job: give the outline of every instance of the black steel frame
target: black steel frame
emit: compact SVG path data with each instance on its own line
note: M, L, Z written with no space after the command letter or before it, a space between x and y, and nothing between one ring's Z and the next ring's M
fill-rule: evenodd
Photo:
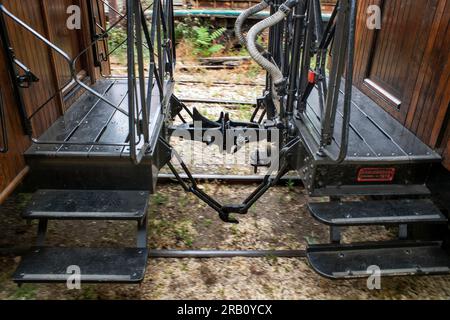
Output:
M295 112L295 116L305 122L310 122L304 115L310 93L316 87L319 94L321 114L321 126L320 141L316 141L320 146L319 155L333 160L337 164L342 163L347 156L348 144L348 136L350 121L350 110L353 80L353 68L356 22L357 0L338 0L329 22L324 31L320 4L320 0L303 0L298 3L294 13L294 30L292 39L285 48L284 52L291 52L289 66L289 86L287 104L288 116ZM333 141L338 101L344 71L345 73L344 108L343 116L344 120L342 126L342 141L337 159L326 149ZM330 72L327 74L327 55L332 57ZM314 56L316 59L314 69L311 64ZM301 57L298 56L301 48ZM313 75L313 80L309 79Z
M245 214L248 210L269 188L275 184L289 171L296 168L295 164L302 163L307 155L303 150L301 134L296 130L296 119L309 120L303 116L306 108L306 102L314 87L318 86L319 94L326 102L322 102L322 125L319 154L323 157L327 156L336 164L342 163L347 155L353 68L355 28L356 24L356 0L340 0L337 5L327 27L323 31L323 23L319 0L299 0L294 10L283 21L270 27L269 34L268 58L279 67L285 77L286 88L276 88L267 74L264 96L258 102L247 129L267 130L276 126L281 132L279 144L280 151L279 158L280 168L273 178L273 172L268 173L258 188L241 205L224 206L198 188L195 180L179 155L161 138L162 143L169 149L180 164L187 178L188 184L182 178L170 161L168 165L173 174L186 191L194 194L219 213L220 218L224 221L234 223L238 222L230 214ZM341 82L345 67L347 71L344 96L344 119L342 127L342 143L338 157L335 160L326 148L332 142ZM234 123L229 118L219 129L226 141L226 130L234 130ZM327 55L330 51L333 57L330 77L327 76L325 69ZM194 112L193 120L200 121L209 128L215 123L203 118ZM271 5L271 14L275 13L285 1L275 0ZM311 62L313 56L317 57L315 69L312 71ZM178 100L178 113L185 108ZM273 109L276 104L280 105L279 114ZM177 128L190 128L182 118L184 124ZM261 108L263 112L256 123L255 121ZM241 129L246 124L235 125ZM262 123L265 117L270 121ZM222 117L217 123L223 121ZM310 75L314 76L313 82ZM285 93L281 97L280 92Z

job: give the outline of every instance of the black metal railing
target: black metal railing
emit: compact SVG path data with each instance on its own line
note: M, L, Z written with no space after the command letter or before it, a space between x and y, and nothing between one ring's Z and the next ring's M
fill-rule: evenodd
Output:
M345 160L348 150L348 137L350 122L354 51L357 0L339 0L326 28L322 16L320 0L297 0L294 9L287 14L285 19L270 28L268 49L271 61L278 66L284 77L283 86L277 86L278 97L273 97L274 83L269 75L266 79L266 94L271 94L273 99L280 105L278 119L286 128L292 123L294 118L300 118L304 124L311 123L304 127L309 131L315 131L312 135L319 148L319 155L330 158L334 163L340 163ZM344 96L342 130L339 155L331 154L328 149L335 139L336 118L338 111L340 94ZM309 99L313 90L316 90L319 98L319 111L312 111L316 116L315 122L320 119L318 126L308 117ZM286 0L274 0L271 6L271 16L283 5ZM345 82L345 88L341 87Z
M107 27L97 18L103 6L115 11L105 0L92 0L88 2L92 38L90 44L74 57L70 56L63 50L9 11L4 5L0 5L0 22L2 26L2 42L9 59L10 71L14 79L20 78L17 67L13 65L14 57L6 26L5 17L9 18L18 26L24 29L62 58L67 63L72 78L60 88L43 104L37 107L31 115L27 115L22 97L24 88L16 81L14 85L17 96L16 100L27 125L27 132L30 136L34 144L58 144L84 146L105 146L128 147L130 151L130 157L136 165L141 162L149 146L152 97L153 86L157 85L159 93L160 104L166 99L166 84L173 80L173 73L175 60L173 16L173 5L172 0L154 0L150 1L130 0L126 1L126 13L115 12L121 17ZM104 102L112 108L128 117L129 121L129 139L123 143L106 143L94 141L41 140L33 135L31 120L49 105L49 102L71 84L74 84ZM107 38L114 28L118 28L126 20L127 37L119 46L126 46L128 67L128 73L126 78L128 83L128 110L124 110L106 98L105 94L97 91L78 78L76 67L77 63L82 56L93 52L97 67L101 68L102 62L107 61L117 48L108 49ZM145 71L144 50L148 51L148 72ZM150 27L147 14L150 9L152 10ZM143 2L150 3L147 7L143 8Z
M292 26L292 38L286 41L285 52L290 52L289 70L287 74L289 87L286 107L289 114L296 111L305 123L309 120L304 114L308 106L307 102L312 90L318 90L320 127L318 133L319 155L327 156L336 163L344 162L348 152L348 139L350 124L352 86L353 82L353 69L356 21L357 0L339 0L326 27L324 28L319 0L300 0L294 12L295 21ZM336 117L338 112L339 98L340 94L344 95L343 104L340 147L338 155L333 155L327 150L335 138ZM341 87L345 82L345 88Z

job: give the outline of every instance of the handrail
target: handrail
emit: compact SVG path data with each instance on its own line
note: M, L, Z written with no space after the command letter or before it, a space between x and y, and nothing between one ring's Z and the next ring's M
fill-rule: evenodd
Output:
M322 157L328 157L330 161L339 165L347 159L350 127L351 107L355 46L355 41L357 6L357 0L339 0L324 31L322 27L320 5L319 0L307 0L306 16L309 22L304 39L304 47L302 61L302 71L298 88L299 103L298 111L302 119L307 120L303 114L307 105L307 100L315 85L318 89L320 113L319 142L319 150L317 154ZM345 79L344 100L342 118L341 141L337 155L329 151L328 147L333 143L336 118L341 85L343 76ZM325 72L326 62L326 56L330 50L333 57L329 78ZM311 71L310 66L311 56L307 48L311 48L311 52L316 52L316 63L315 70ZM312 71L314 76L313 80L308 79ZM314 37L316 42L312 42Z
M101 34L92 34L93 38L90 43L73 58L62 49L50 41L26 23L9 11L4 5L0 3L0 14L5 15L55 52L67 63L70 71L71 79L29 117L25 115L28 121L37 114L57 95L70 83L74 83L99 99L96 103L85 115L86 118L96 105L101 101L129 118L129 130L130 136L127 143L107 143L92 141L75 142L71 141L46 141L40 140L30 135L31 140L35 144L83 145L92 146L108 146L129 147L131 160L137 164L141 162L146 153L150 138L150 111L154 78L160 91L160 98L162 103L164 92L164 79L168 71L173 77L174 49L161 41L161 35L167 41L173 40L173 16L171 12L165 14L161 11L173 8L172 0L166 0L166 8L157 0L144 9L141 0L128 0L126 15L121 15L118 11L120 18L108 27L100 28ZM127 53L128 59L128 111L124 110L105 97L106 91L102 94L93 89L77 77L76 66L78 60L100 41L106 39L107 35L124 20L127 20L127 38L123 43L127 43L128 49ZM158 19L152 19L152 26L151 33L148 29L145 11L153 6L154 16ZM143 48L150 51L150 63L149 74L145 74ZM156 54L154 49L158 49L158 68L155 64L155 58ZM109 5L103 0L96 0L97 4ZM169 69L166 71L166 62L169 62ZM144 33L146 44L143 40L142 31ZM106 51L107 57L112 53ZM158 43L154 47L155 38ZM91 16L96 14L90 11ZM133 56L137 51L137 57Z
M341 57L337 57L340 61L342 56L345 56L346 64L344 97L343 114L343 121L341 129L341 142L338 155L335 158L323 143L319 152L322 152L336 164L340 164L345 161L348 154L348 149L351 114L351 103L353 80L355 45L356 26L357 4L357 0L341 0L338 5L346 6L341 10L346 11L339 15L341 19L340 23L342 24L342 32L347 35L347 42L341 45ZM342 72L338 69L337 73L338 77L334 80L339 83L334 84L337 88L339 94L340 80L341 82L340 76L342 76L343 67L337 67L342 68ZM329 123L335 122L335 115L337 110L337 106L336 104L329 115L330 116ZM337 104L337 96L334 98ZM348 27L347 31L345 28L346 24ZM338 64L343 62L339 61Z
M120 109L107 99L91 88L78 79L75 66L76 61L70 57L67 53L57 46L55 45L46 38L39 33L10 12L6 9L4 5L0 4L0 11L5 14L15 22L32 34L38 39L44 43L51 48L67 62L69 66L72 80L89 92L109 105L114 108L128 116L126 112Z

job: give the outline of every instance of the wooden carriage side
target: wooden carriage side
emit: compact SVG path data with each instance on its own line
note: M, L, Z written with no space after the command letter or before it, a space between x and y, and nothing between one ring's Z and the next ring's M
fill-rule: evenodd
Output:
M450 0L430 0L418 2L413 0L361 0L359 3L355 81L356 86L386 110L423 141L440 152L444 157L444 163L450 171L450 135L449 116L450 86L449 70L450 32L448 25L450 13ZM63 61L51 50L7 19L9 33L17 58L42 78L38 82L32 84L31 88L23 90L24 105L28 116L34 115L30 122L36 137L45 131L66 109L71 101L66 101L70 95L58 94L41 110L36 109L56 93L57 89L63 85L68 75ZM67 20L66 8L72 4L82 5L83 18L82 22L83 26L89 26L87 1L71 0L58 1L42 0L33 1L19 0L3 0L2 3L22 19L64 50L73 55L86 45L91 38L89 27L82 27L80 31L59 27ZM9 151L5 154L0 154L0 203L16 187L28 171L22 155L29 146L30 141L26 134L18 103L16 102L10 76L6 64L1 64L0 84L6 116ZM85 54L77 66L79 76L93 83L99 75L92 54ZM382 7L383 25L381 30L370 30L366 27L367 7L373 3ZM2 49L0 53L1 62L6 60L5 53ZM333 1L323 1L325 6ZM70 87L65 93L70 93Z
M156 190L160 170L167 165L177 182L215 211L224 223L238 223L237 215L246 215L256 202L289 171L296 171L308 195L308 211L316 220L329 227L329 244L309 244L305 253L311 267L324 277L339 279L367 276L367 266L378 266L383 276L439 274L450 274L450 258L447 251L448 223L445 207L435 203L430 179L440 175L432 172L442 159L432 148L445 154L448 143L448 28L449 0L431 0L418 4L413 0L359 1L357 56L354 60L353 41L355 37L356 0L342 0L329 19L332 23L321 33L320 0L300 3L280 0L270 3L270 12L279 11L249 30L246 43L249 55L269 73L266 83L265 97L258 99L252 120L262 111L261 121L237 122L224 113L216 123L190 108L174 95L175 35L172 0L152 2L151 29L147 24L148 16L140 1L127 1L127 33L126 44L127 78L110 77L97 81L101 60L96 46L76 63L72 58L90 42L105 42L109 29L99 36L97 28L104 29L105 15L98 10L100 0L58 1L58 5L44 0L5 1L19 18L2 8L2 12L47 44L43 45L15 26L2 23L3 57L11 70L4 70L9 122L16 130L8 138L13 147L3 158L10 175L3 197L9 193L29 165L31 170L26 182L27 190L35 191L21 217L39 221L35 246L24 255L13 276L14 282L66 282L66 266L75 264L82 270L81 282L105 282L138 283L144 280L149 253L148 230L150 198ZM280 144L280 148L263 159L258 149L253 154L253 167L271 167L259 186L240 204L223 204L202 189L181 156L169 141L182 129L186 140L195 140L204 128L219 135L207 140L231 151L247 140L248 131L267 134L269 130L281 130L283 139L265 136L269 144ZM45 242L49 223L53 220L81 221L96 220L132 221L137 225L134 247L48 247ZM397 225L398 234L391 240L343 243L342 227ZM66 24L67 7L71 4L81 5L84 13L82 30L68 30ZM369 30L366 23L370 3L382 8L382 30ZM271 26L267 57L257 48L257 36ZM13 63L25 71L29 68L39 76L17 77ZM65 63L53 51L65 56L58 47L68 52ZM10 47L24 50L15 53L16 60L11 56ZM275 162L280 165L276 177L272 175ZM331 56L328 77L326 70L328 52ZM239 18L236 33L246 21ZM146 71L144 53L150 52ZM38 137L31 146L27 136ZM87 90L81 96L76 84ZM357 88L352 89L354 69ZM63 65L71 62L70 74ZM320 33L322 38L318 47L315 41ZM189 122L179 113L188 112ZM424 227L427 234L414 234ZM175 159L182 169L174 168ZM316 69L310 69L314 57ZM178 115L182 124L173 121Z
M360 0L359 4L355 67L355 85L424 142L444 155L444 164L450 171L450 53L450 0L429 0L425 1L405 0ZM370 30L366 25L368 15L366 10L371 4L381 7L382 19L381 30Z
M0 204L22 180L28 171L23 155L31 143L26 127L33 129L33 137L39 137L61 115L65 112L72 102L71 97L77 94L71 91L75 87L70 82L70 71L67 63L54 51L34 37L29 32L22 28L6 17L7 32L15 57L32 71L40 80L31 84L29 88L21 89L24 109L22 112L15 95L11 74L7 63L0 64L0 86L5 114L8 144L8 152L0 154ZM87 14L87 1L73 0L54 1L46 0L31 1L23 0L6 0L0 2L9 10L74 58L91 40L89 18ZM80 57L76 66L79 79L92 84L99 76L99 72L95 65L93 56L91 52ZM81 22L81 29L70 30L65 26L69 15L66 9L72 5L81 6L82 17ZM7 56L3 44L0 53L0 61L7 61Z

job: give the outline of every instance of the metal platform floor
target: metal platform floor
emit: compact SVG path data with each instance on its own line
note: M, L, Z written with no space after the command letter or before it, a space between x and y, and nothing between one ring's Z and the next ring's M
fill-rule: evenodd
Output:
M129 157L129 147L119 146L69 145L63 142L75 142L94 141L100 143L115 144L122 144L128 142L128 117L91 94L85 92L38 140L43 141L62 141L57 144L33 144L26 153L26 156L85 157L102 157L106 156L119 157ZM441 159L439 155L421 141L411 132L369 98L356 88L353 88L350 138L347 162L385 162L402 163L437 162ZM303 136L311 138L305 140L313 155L317 152L320 133L320 109L317 89L313 91L308 101L307 108L299 127ZM128 107L128 88L126 79L110 79L98 81L92 88L104 94L106 98L115 103L125 111ZM161 113L161 107L157 85L153 88L150 131L153 136L157 135L162 121L154 116ZM338 154L341 139L342 111L344 95L341 90L333 142L329 149L332 154ZM327 162L327 160L319 157L315 160Z
M72 105L43 135L39 137L39 141L62 141L56 144L34 143L27 151L25 156L80 157L130 157L129 148L120 144L127 144L129 140L129 121L127 116L100 99L85 91ZM92 88L103 95L122 110L128 112L128 87L127 80L123 78L105 79L96 82ZM154 83L151 103L150 140L156 143L161 126L162 110L165 105L161 105L159 87ZM65 144L64 142L74 143L91 142L109 145L79 144L81 145ZM169 82L169 86L174 85Z
M348 154L345 162L386 162L401 163L434 162L440 161L441 157L419 139L411 132L357 88L353 87L351 119ZM313 138L306 141L313 155L317 152L321 126L320 107L318 91L314 89L310 97L303 120L299 125L302 134ZM343 92L344 84L342 84L340 94L333 142L329 149L331 153L337 156L341 142L341 127L343 119L343 113L344 96ZM327 163L327 158L321 159ZM316 160L321 161L320 156ZM310 129L306 130L305 125Z

